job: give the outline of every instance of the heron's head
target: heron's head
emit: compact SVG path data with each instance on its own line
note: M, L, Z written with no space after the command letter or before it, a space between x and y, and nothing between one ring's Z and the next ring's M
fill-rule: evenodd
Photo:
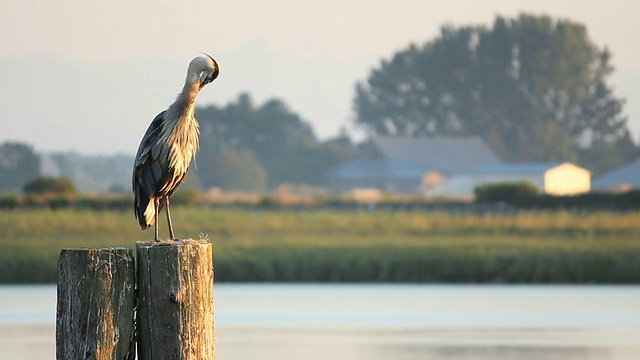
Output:
M200 89L211 82L218 76L219 72L219 67L217 62L210 56L206 54L203 54L193 59L190 63L188 68L187 77L187 82L193 82L199 84Z

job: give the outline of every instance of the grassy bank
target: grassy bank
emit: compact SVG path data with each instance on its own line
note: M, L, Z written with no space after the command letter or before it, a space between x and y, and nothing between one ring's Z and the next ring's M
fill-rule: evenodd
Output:
M566 212L525 213L509 216L453 215L442 213L407 212L253 211L225 210L189 207L177 207L173 212L177 236L198 238L202 232L214 242L216 274L217 281L382 281L405 282L516 282L563 283L640 283L640 213L617 214L605 213L579 215ZM39 209L0 211L0 282L55 282L57 257L62 247L95 247L124 246L133 248L137 240L147 240L153 236L152 231L140 232L130 211L92 211L67 209L55 211ZM166 234L164 217L161 222L161 234Z

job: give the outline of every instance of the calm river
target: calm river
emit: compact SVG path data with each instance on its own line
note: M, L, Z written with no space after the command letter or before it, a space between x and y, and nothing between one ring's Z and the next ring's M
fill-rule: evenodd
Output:
M440 360L561 359L640 360L640 286L399 285L249 284L215 284L217 359L249 360L258 359L350 360L379 359L409 360L426 359ZM55 286L0 286L0 359L55 359Z

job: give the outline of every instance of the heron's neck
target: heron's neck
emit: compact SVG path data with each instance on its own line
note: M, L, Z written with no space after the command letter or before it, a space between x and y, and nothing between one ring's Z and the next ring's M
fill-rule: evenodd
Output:
M168 111L178 116L182 119L192 119L193 117L195 105L195 101L200 89L199 83L187 81L184 86L182 90L177 97L174 102L169 108Z

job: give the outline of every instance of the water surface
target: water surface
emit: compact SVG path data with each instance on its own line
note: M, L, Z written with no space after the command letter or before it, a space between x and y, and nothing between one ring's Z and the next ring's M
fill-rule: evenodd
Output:
M315 284L215 284L215 312L218 359L328 359L343 360L386 359L409 360L430 358L436 360L507 359L590 359L633 360L640 359L640 286L407 285ZM55 286L43 286L0 286L0 358L15 359L55 359Z

